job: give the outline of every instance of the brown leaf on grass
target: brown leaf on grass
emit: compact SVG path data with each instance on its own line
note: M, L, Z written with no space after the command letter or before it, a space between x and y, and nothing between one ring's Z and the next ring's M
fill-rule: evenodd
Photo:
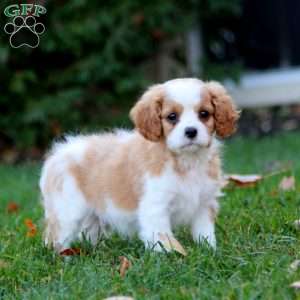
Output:
M37 231L35 230L37 229L31 229L31 230L27 232L26 236L29 237L34 237L35 236Z
M12 201L8 203L7 208L7 212L10 213L17 213L19 209L19 205L16 203Z
M227 181L235 184L236 186L241 187L252 187L254 186L263 179L263 177L262 175L254 174L247 175L233 174L227 174L229 175L225 175L225 180L227 180Z
M28 230L27 231L26 236L29 237L33 237L35 236L37 232L37 228L35 224L33 223L31 219L27 218L28 219L25 219L24 223L26 226Z
M168 234L158 233L158 236L162 244L168 252L173 250L183 255L183 256L187 256L187 252L179 242L178 240L173 237L169 236Z
M127 296L111 296L113 297L109 297L102 300L134 300L134 298Z
M34 223L33 223L31 219L28 218L24 220L24 223L28 229L31 229L36 227Z
M283 191L287 191L294 190L295 188L295 180L294 176L290 176L288 177L283 177L283 178L279 184L279 189Z
M289 286L295 289L300 289L300 281L297 281L293 283Z
M132 265L132 263L124 256L120 256L119 258L120 262L120 266L119 271L121 277L124 277L125 276L127 271Z
M59 253L62 256L71 256L80 255L81 253L81 249L79 248L68 248L66 249L65 249Z

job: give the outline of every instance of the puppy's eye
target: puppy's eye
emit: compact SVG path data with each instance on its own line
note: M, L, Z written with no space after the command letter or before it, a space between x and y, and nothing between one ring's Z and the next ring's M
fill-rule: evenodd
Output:
M204 110L199 112L199 117L202 119L207 119L210 115L208 111Z
M170 113L167 117L167 119L170 123L175 124L177 122L178 118L177 114L175 113Z

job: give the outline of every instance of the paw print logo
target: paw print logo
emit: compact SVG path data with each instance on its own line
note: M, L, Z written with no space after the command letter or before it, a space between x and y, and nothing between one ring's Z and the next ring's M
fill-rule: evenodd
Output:
M40 36L45 30L45 26L41 23L37 23L35 18L32 16L28 16L24 18L21 16L16 16L11 23L7 23L4 28L5 33L10 34L10 39L9 39L11 47L15 48L19 48L25 46L32 48L36 48L39 44L40 40L39 34Z

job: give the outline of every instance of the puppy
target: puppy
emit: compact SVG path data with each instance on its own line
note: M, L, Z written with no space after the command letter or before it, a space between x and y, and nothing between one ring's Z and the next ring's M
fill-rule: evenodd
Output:
M219 154L219 143L216 137L224 138L230 136L235 130L238 113L230 97L222 85L216 82L205 82L192 78L172 80L150 87L131 110L130 115L136 129L132 131L118 130L113 132L89 135L69 136L64 143L55 143L43 166L40 182L46 221L45 243L60 251L68 247L73 240L84 235L95 244L100 235L115 230L126 237L137 233L146 246L160 251L160 233L173 236L172 228L182 223L190 226L192 235L195 242L207 241L212 247L216 247L214 224L218 209L217 198L220 194L221 182L221 166Z

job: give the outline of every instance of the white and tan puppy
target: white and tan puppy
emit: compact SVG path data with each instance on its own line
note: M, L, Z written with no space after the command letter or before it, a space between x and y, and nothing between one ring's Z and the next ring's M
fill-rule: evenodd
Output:
M96 242L99 234L106 233L108 229L117 231L123 235L128 236L137 233L147 247L153 247L159 251L159 233L173 235L172 228L179 224L190 225L193 238L196 242L207 241L212 247L216 247L214 224L218 209L217 197L220 193L221 181L221 167L219 155L219 143L215 137L225 138L234 132L238 114L232 101L223 86L215 82L204 82L197 79L188 78L172 80L150 87L132 109L130 115L137 129L132 131L117 130L113 132L90 135L68 136L66 142L54 144L43 167L40 183L46 220L45 243L53 246L58 252L68 247L72 241L84 233L92 242Z

